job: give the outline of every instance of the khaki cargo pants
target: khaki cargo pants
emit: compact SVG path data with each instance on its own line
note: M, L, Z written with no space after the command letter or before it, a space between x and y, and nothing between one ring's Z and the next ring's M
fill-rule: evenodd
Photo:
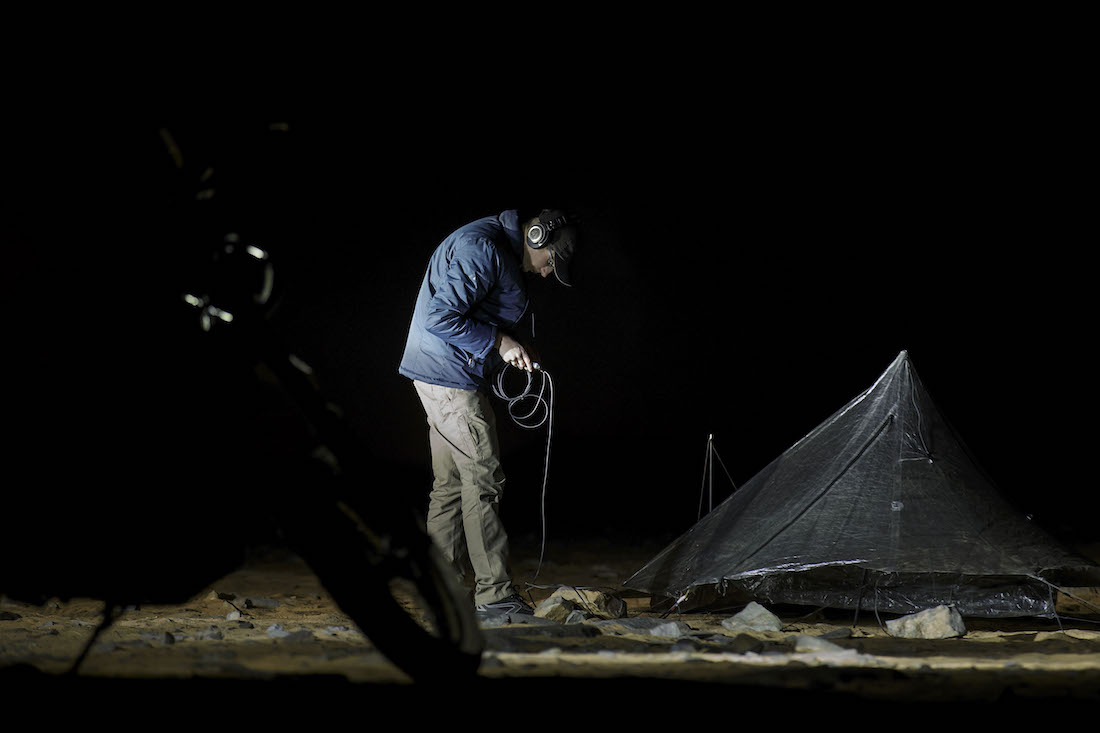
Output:
M508 561L508 539L499 515L505 477L501 466L495 416L488 396L478 391L458 389L413 381L426 413L434 476L427 517L427 532L454 567L460 579L465 575L465 558L469 558L476 579L474 601L478 605L499 601L514 593Z

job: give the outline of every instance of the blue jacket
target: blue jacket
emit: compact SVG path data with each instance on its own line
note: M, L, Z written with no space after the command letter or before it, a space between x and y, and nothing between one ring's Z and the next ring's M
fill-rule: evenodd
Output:
M406 377L433 384L465 389L485 388L493 371L503 363L494 347L500 330L514 334L527 314L528 304L521 264L523 240L516 210L510 210L497 215L476 220L460 228L443 240L431 257L417 299L403 357L398 372Z

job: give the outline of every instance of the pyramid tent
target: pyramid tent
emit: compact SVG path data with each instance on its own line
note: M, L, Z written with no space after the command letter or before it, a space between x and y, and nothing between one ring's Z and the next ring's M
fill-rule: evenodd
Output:
M903 350L876 382L764 468L624 583L625 587L667 598L681 610L732 607L751 601L908 613L943 604L955 605L964 616L1053 616L1056 587L1100 586L1100 567L1064 548L1009 504L981 471L924 390L907 353Z

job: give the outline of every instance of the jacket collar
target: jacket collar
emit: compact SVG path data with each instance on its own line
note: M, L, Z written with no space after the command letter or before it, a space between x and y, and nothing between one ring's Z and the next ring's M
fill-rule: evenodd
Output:
M514 253L522 262L523 246L523 236L520 223L518 219L518 212L515 210L507 210L498 215L498 219L503 229L509 238Z

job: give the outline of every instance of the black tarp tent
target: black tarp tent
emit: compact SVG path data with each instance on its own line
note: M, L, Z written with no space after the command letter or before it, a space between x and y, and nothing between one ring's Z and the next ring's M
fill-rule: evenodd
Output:
M953 605L965 616L1053 616L1057 588L1100 585L1100 567L1064 548L1007 501L978 466L925 391L905 350L872 385L774 460L625 582L623 586L665 598L682 610L732 608L749 601L908 613L943 604Z

